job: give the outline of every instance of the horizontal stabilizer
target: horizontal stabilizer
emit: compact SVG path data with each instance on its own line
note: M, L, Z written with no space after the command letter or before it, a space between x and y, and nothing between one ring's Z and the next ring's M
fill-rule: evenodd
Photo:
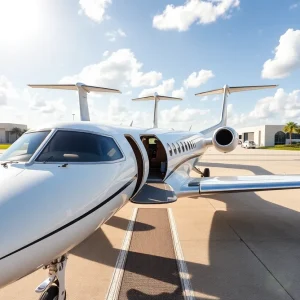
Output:
M231 176L209 177L192 179L188 184L188 185L185 189L187 192L189 189L193 190L197 189L200 194L202 193L235 192L258 191L276 190L283 189L300 189L300 175L253 175L251 176Z
M167 96L157 95L155 96L148 96L139 98L131 99L134 101L141 101L156 100L156 99L159 100L182 100L182 98L171 97Z
M258 86L245 86L231 87L227 87L226 90L228 94L239 92L247 91L264 89L273 88L277 87L279 85L262 85ZM197 96L204 96L218 94L223 94L224 92L224 88L219 88L221 89L217 89L199 93L195 94Z
M27 86L34 88L54 89L65 90L73 90L78 91L79 100L80 112L81 121L90 121L89 110L87 99L87 93L93 92L110 93L121 93L119 90L94 86L87 85L83 83L78 83L74 84L30 84Z
M75 84L30 84L27 86L34 88L41 88L52 89L71 90L78 90L78 86L79 87L83 88L86 92L98 92L117 93L121 93L119 90L115 89L106 88L94 86L87 85L83 84L77 84L79 83Z

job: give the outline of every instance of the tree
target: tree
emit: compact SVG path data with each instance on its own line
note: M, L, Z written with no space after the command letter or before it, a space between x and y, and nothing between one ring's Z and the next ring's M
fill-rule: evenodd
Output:
M293 122L290 122L286 123L286 124L283 129L284 132L289 133L290 140L290 144L292 144L292 133L296 132L296 131L298 127L297 123Z
M13 129L12 127L11 133L16 135L16 139L18 139L22 134L22 130L20 128L16 127L14 127Z

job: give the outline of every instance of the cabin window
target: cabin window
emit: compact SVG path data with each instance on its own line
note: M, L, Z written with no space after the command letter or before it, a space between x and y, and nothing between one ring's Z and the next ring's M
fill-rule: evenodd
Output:
M188 147L186 142L184 142L185 147L186 151L188 151Z
M179 144L177 143L176 143L178 151L178 153L181 153L181 149Z
M46 146L37 159L38 162L105 162L120 160L123 156L115 141L110 137L108 137L90 133L59 130L56 133Z
M26 162L30 160L30 159L36 151L37 149L42 143L50 132L51 131L40 131L36 132L31 132L24 134L11 146L9 148L0 158L1 161L6 161L10 160L22 162Z
M173 150L174 154L177 154L177 151L175 145L172 143Z
M191 144L188 140L188 145L190 151L191 148Z
M182 150L184 153L185 149L184 146L182 142L180 142L181 148L182 146Z
M172 156L172 149L168 143L167 146L170 156Z

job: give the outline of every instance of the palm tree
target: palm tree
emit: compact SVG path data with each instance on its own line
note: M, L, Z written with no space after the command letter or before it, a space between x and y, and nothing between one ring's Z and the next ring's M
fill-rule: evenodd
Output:
M290 140L290 144L292 144L292 133L296 132L296 131L298 127L297 123L293 122L290 122L286 123L286 124L283 129L284 132L289 133Z
M22 134L22 130L20 128L16 127L14 127L13 129L12 127L11 133L16 135L16 141Z

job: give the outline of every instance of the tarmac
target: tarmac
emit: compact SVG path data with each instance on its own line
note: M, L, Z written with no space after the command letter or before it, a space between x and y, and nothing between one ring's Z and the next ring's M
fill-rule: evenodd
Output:
M86 240L72 250L69 257L66 277L67 289L67 299L94 300L105 299L128 223L134 207L153 208L172 208L181 245L196 299L249 300L271 300L300 299L300 190L215 194L193 198L180 198L176 202L166 205L140 205L129 203L105 224ZM210 148L201 161L199 167L211 167L211 176L236 175L300 174L300 151L282 151L251 149L243 149L239 147L233 152L224 155ZM11 300L27 300L38 299L38 295L34 293L35 287L46 278L47 272L42 269L0 290L0 299ZM160 299L149 295L148 299ZM160 264L157 268L164 268Z

